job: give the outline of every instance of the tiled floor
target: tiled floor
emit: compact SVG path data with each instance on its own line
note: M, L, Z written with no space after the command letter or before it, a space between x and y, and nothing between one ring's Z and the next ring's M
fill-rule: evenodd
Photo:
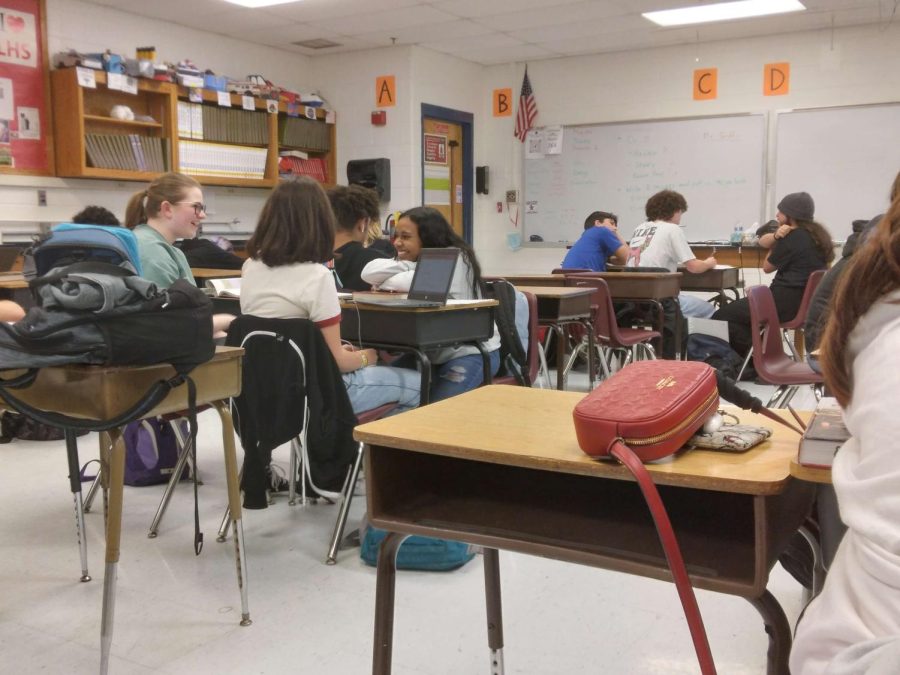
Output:
M163 487L127 488L111 669L112 674L177 673L265 674L302 673L356 674L370 672L375 571L359 562L356 549L342 552L338 566L328 567L322 562L337 506L289 507L283 497L266 511L244 512L252 627L238 627L240 607L231 544L216 544L215 533L225 504L218 417L209 411L201 416L201 521L207 543L200 557L193 556L191 491L186 484L177 490L157 540L145 536ZM99 501L87 518L90 566L95 580L81 584L63 442L16 442L0 447L0 505L3 511L0 552L0 673L96 673L99 665L99 631L103 565L102 508ZM563 673L665 674L697 672L696 662L674 587L666 583L515 554L501 553L507 674L555 675ZM394 656L396 675L453 675L489 672L480 558L451 573L402 572L398 580ZM764 672L767 640L760 617L745 600L701 591L697 592L719 672L734 675ZM793 624L801 608L801 588L777 565L769 584ZM96 454L96 436L80 438L82 461ZM804 391L793 402L800 410L811 405L812 397ZM359 520L365 502L361 497L355 504L350 519ZM584 376L575 372L569 388L585 388ZM755 385L754 392L766 396L772 389Z

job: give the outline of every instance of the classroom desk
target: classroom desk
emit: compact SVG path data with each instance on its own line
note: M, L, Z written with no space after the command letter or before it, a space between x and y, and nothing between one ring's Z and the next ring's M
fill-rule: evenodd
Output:
M126 411L145 394L153 383L173 376L176 371L169 365L130 367L67 365L42 368L31 387L15 390L15 396L35 408L81 418L100 421L114 419ZM240 393L243 348L217 347L214 358L190 371L196 385L196 405L212 403L222 420L224 454L229 504L234 534L236 566L242 606L241 626L250 624L246 579L243 574L246 569L233 424L227 399ZM106 525L106 547L101 626L101 673L107 672L113 629L117 568L120 552L125 454L124 440L121 427L106 430L110 443L101 442L101 475L108 498L105 505ZM69 475L76 508L76 522L82 559L82 580L88 580L78 460L74 434L67 432ZM164 400L144 416L151 417L183 410L188 407L187 386L183 385L171 390Z
M703 260L711 255L715 257L719 264L743 268L762 268L769 249L756 245L739 245L727 243L719 244L697 243L688 243L697 259Z
M691 273L683 268L678 268L682 276L680 282L681 290L686 291L712 292L718 294L716 300L720 307L731 301L726 292L731 291L734 295L735 301L739 296L739 289L742 285L739 277L740 270L736 267L718 267L699 273Z
M28 284L21 272L14 272L0 274L0 299L12 300L18 303L27 309L34 304Z
M517 285L518 290L530 292L536 296L538 304L538 321L541 326L546 326L556 334L557 390L565 389L565 375L564 370L566 344L564 328L570 324L578 324L584 327L589 338L588 365L589 388L593 389L594 359L594 334L591 316L593 289L586 289L570 287L531 286Z
M341 338L355 345L410 353L416 358L421 375L420 404L428 404L431 376L431 363L425 351L467 343L474 344L482 355L484 366L484 383L489 384L491 380L489 355L481 344L493 335L493 308L499 304L496 300L474 300L463 302L452 302L442 307L420 308L408 308L371 305L351 300L341 300ZM364 298L371 293L355 293L353 297ZM385 297L385 293L376 293L377 297ZM401 293L394 297L404 297Z
M832 479L831 468L811 467L802 465L798 462L796 456L791 460L790 469L791 475L795 478L813 483L819 484L832 485Z
M678 272L643 272L609 271L599 272L577 273L565 276L572 277L595 277L604 279L609 287L610 293L614 301L641 303L649 304L654 308L657 318L654 328L661 336L657 345L657 353L662 355L662 343L664 332L665 314L662 301L668 299L674 300L676 316L674 335L676 358L680 358L682 313L678 301L683 275Z
M199 268L190 268L198 287L203 287L206 281L211 279L230 278L241 277L241 269Z
M649 511L630 473L619 464L587 458L578 447L571 414L583 394L517 387L490 386L389 418L356 427L354 438L368 444L366 459L368 514L373 525L390 531L381 546L377 574L373 674L388 675L391 665L396 550L407 535L415 534L464 541L484 547L489 644L493 660L502 660L503 643L498 548L672 581ZM792 630L777 600L766 589L769 572L789 540L808 514L813 496L813 485L791 479L788 465L797 452L797 435L777 425L770 440L743 454L691 450L674 459L648 466L666 504L694 587L745 597L762 614L769 636L768 673L786 673ZM740 410L739 417L745 423L772 426L766 419ZM602 626L603 607L578 610L594 612ZM586 664L594 652L586 645ZM652 635L641 644L651 649Z

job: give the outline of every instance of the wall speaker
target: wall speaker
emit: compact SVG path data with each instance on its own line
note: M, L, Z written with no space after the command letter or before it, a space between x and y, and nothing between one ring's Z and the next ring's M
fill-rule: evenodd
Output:
M489 166L478 166L476 169L476 193L485 195L489 194Z
M360 185L375 190L379 197L380 201L391 201L390 161L388 158L369 159L349 160L347 166L347 175L348 183Z

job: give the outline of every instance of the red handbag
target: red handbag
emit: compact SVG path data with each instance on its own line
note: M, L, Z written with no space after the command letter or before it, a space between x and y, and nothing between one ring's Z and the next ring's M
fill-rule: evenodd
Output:
M677 590L680 597L703 675L715 675L716 671L702 619L673 529L657 489L642 462L661 458L675 453L717 410L719 400L715 370L705 363L659 360L631 363L605 381L576 405L573 414L577 438L582 451L593 457L612 457L623 463L635 477L651 512Z
M632 363L615 374L576 405L574 412L575 429L580 448L591 457L609 456L612 442L622 439L642 461L651 461L673 454L717 411L719 401L715 370L703 362L658 360Z

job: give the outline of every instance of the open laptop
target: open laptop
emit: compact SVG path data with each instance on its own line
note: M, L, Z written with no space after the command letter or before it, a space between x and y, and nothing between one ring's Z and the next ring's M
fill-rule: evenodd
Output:
M365 297L357 300L360 304L367 304L396 307L438 307L446 305L449 292L460 251L456 248L425 248L420 251L413 279L406 299Z

